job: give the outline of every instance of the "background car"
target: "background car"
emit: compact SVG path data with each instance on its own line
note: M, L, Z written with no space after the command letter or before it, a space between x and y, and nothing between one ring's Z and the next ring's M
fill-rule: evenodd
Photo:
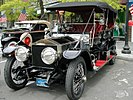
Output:
M6 30L6 27L0 26L0 41L2 36L2 32L5 28ZM0 42L0 54L2 54L2 50L1 49L2 45L1 44L1 40Z
M6 29L2 31L1 41L2 49L2 50L6 47L11 45L15 45L20 39L24 38L26 39L23 39L23 42L29 46L31 46L32 42L34 42L40 39L44 38L44 37L46 30L44 29L50 29L50 22L49 22L45 20L30 20L32 21L27 21L15 22L15 23L14 27L10 29ZM25 36L27 33L28 35L25 37Z

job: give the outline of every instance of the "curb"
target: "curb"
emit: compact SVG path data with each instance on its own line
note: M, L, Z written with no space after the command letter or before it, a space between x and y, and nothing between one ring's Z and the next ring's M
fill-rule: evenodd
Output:
M133 51L131 51L131 54L125 54L121 53L121 50L119 49L115 50L117 51L117 55L116 58L119 59L127 61L133 61Z
M128 61L133 61L133 58L129 58L121 56L116 56L117 59Z

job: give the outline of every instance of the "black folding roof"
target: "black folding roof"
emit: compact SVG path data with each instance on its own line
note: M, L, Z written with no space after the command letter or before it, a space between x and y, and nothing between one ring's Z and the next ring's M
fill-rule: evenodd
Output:
M75 12L78 11L76 12L81 11L90 11L95 8L96 13L97 12L100 12L104 10L108 9L113 12L116 12L116 10L115 10L110 6L106 3L104 2L67 2L65 3L61 3L54 5L50 7L45 8L48 10L62 10Z

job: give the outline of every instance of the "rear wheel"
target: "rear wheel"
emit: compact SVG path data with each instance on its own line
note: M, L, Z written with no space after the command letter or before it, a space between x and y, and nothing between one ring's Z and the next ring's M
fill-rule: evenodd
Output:
M12 89L17 90L22 88L26 86L25 85L27 84L27 78L25 73L23 69L22 71L22 66L23 68L24 64L23 62L19 62L18 59L17 61L15 57L10 57L9 59L8 57L6 64L5 65L4 72L4 76L6 84Z
M109 61L109 65L113 65L115 63L116 57L116 53L117 55L116 50L116 46L114 45L111 49L111 50L110 54L115 56Z
M109 65L113 65L115 63L116 57L114 57L109 61Z
M86 80L86 74L87 74L85 61L84 60L82 57L78 57L78 58L74 60L69 64L66 75L65 85L67 96L68 96L70 100L77 100L81 97L84 90L84 88Z

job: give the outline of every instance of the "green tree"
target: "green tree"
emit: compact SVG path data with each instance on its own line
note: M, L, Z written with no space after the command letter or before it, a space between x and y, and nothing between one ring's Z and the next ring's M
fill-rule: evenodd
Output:
M43 1L42 0L38 0L39 2L41 12L41 16L42 18L40 19L44 19L44 10Z
M10 21L17 21L17 20L19 16L19 15L24 7L25 7L28 19L35 19L36 18L36 14L34 12L36 11L34 9L36 8L32 5L35 5L32 3L37 1L35 0L28 0L28 2L24 2L21 0L12 0L8 1L10 0L4 0L6 1L5 4L4 3L1 7L0 5L0 11L4 11L9 22Z

